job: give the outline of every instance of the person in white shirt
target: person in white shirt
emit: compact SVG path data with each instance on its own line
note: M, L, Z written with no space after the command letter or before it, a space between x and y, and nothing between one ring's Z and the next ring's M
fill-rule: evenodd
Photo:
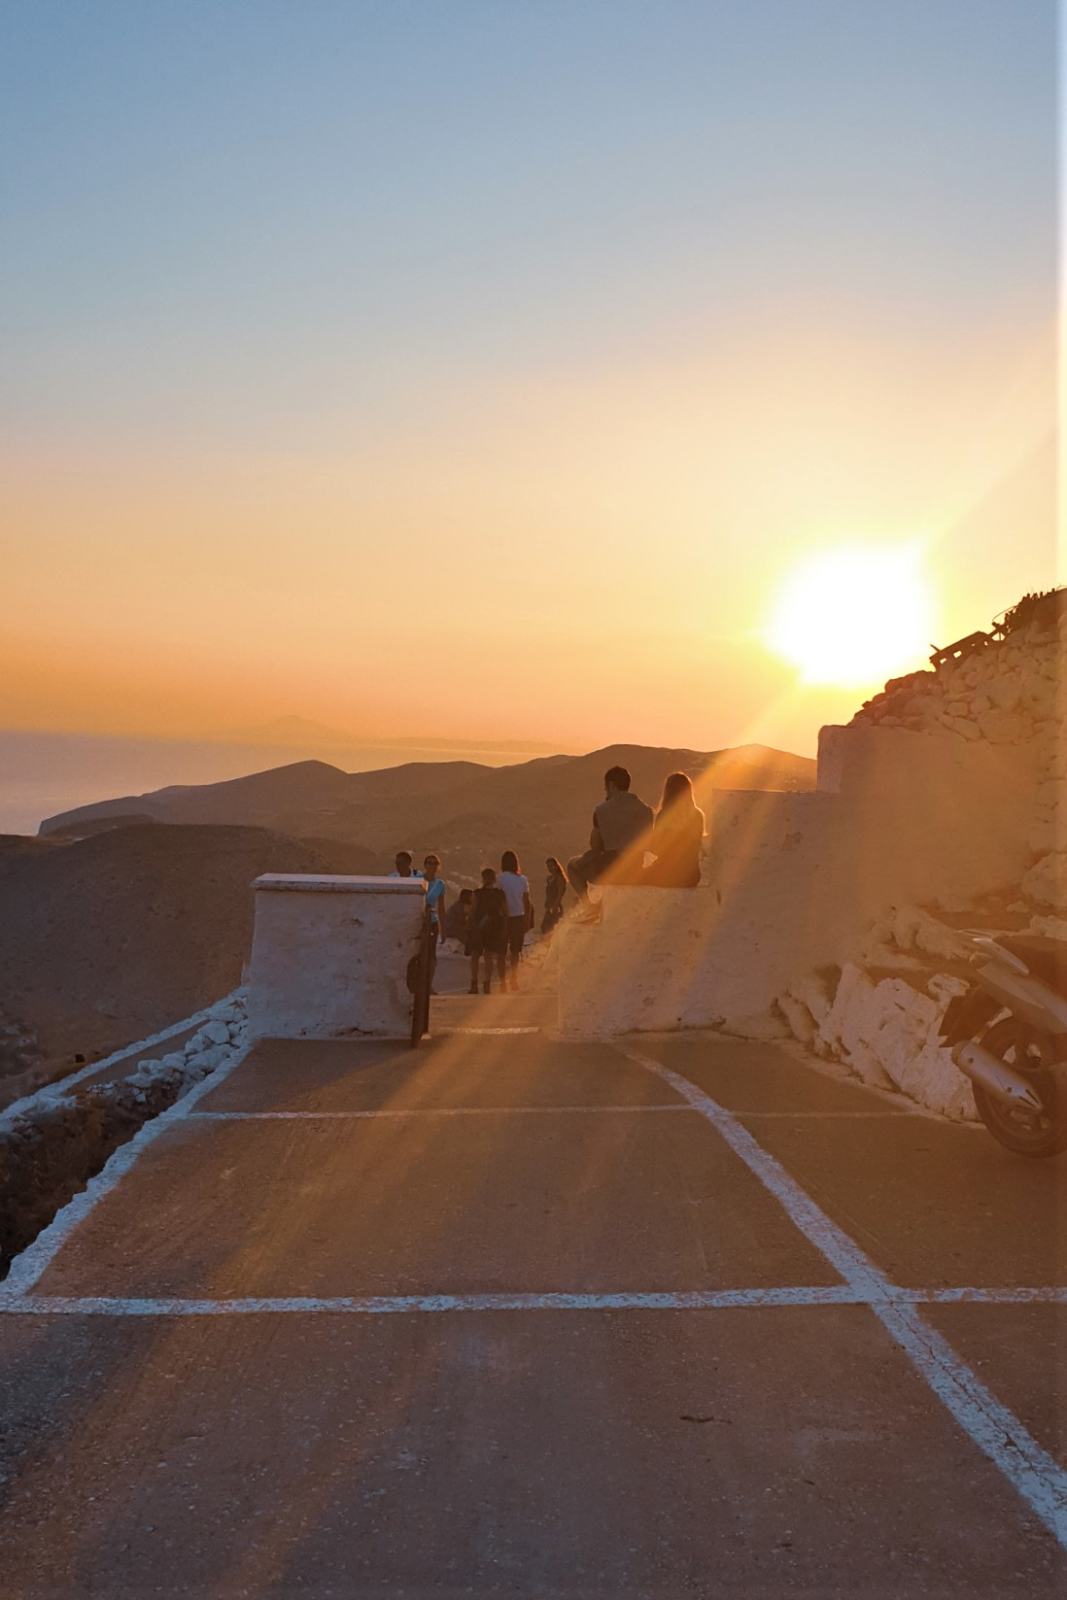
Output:
M396 853L395 860L395 869L388 874L389 878L413 878L418 879L422 877L421 873L413 869L413 856L411 852L405 850L401 850Z
M516 853L510 850L503 853L497 883L504 892L507 904L508 919L507 930L508 966L507 988L512 992L518 991L517 970L528 928L532 926L534 915L528 880L521 872Z

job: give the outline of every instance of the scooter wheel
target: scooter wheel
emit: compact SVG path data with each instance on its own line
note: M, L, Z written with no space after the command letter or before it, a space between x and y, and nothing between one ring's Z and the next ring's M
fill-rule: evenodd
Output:
M1043 1112L1035 1113L1008 1106L985 1091L977 1084L972 1085L976 1111L987 1129L998 1142L1015 1153L1030 1157L1052 1157L1067 1149L1067 1077L1054 1071L1051 1046L1046 1040L1024 1028L1014 1018L1008 1017L995 1024L981 1041L985 1049L1020 1070L1026 1071L1043 1103Z

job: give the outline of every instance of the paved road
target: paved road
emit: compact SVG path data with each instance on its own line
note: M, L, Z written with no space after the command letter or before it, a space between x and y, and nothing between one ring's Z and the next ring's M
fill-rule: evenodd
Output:
M1067 1166L1020 1163L975 1130L947 1126L806 1069L772 1048L696 1039L574 1046L531 1032L451 1032L413 1054L391 1045L269 1042L158 1125L75 1226L53 1229L15 1273L0 1321L0 1591L7 1597L457 1597L915 1596L1050 1596L1064 1592L1065 1553L1051 1529L1067 1478L1064 1334ZM489 1007L442 1001L437 1026L533 1029L534 1002L495 997Z

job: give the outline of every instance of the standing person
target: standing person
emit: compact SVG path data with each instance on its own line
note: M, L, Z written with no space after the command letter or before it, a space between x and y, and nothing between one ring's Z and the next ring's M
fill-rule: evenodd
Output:
M657 859L646 869L645 882L662 887L691 888L699 885L701 873L701 855L705 829L705 815L695 802L691 780L687 774L675 771L666 778L648 849Z
M406 850L399 850L395 856L395 869L387 875L391 878L418 878L422 875L413 870L413 856L411 852Z
M464 887L449 909L445 917L444 936L445 940L455 940L461 947L466 945L469 922L474 895L474 890Z
M427 884L426 895L426 905L430 920L430 975L431 989L436 966L438 944L443 936L445 913L445 883L438 875L440 860L436 854L430 852L424 860L423 876Z
M492 967L496 965L502 982L504 977L507 942L507 904L504 892L498 885L495 869L486 867L481 872L481 887L474 892L468 933L467 952L471 960L470 979L470 994L477 994L479 962L484 959L483 993L491 993Z
M588 905L588 885L610 874L614 882L640 882L643 854L654 820L651 808L630 790L631 777L627 769L615 765L604 774L605 799L595 808L589 848L582 856L574 858L567 863L567 876L580 901Z
M528 880L521 872L516 852L504 851L501 860L501 870L498 881L507 901L507 942L509 958L508 988L512 992L518 991L517 970L524 944L526 932L533 925L534 915Z
M542 936L549 937L563 916L563 901L568 885L566 873L557 858L549 856L546 860L546 876L544 911L541 926Z

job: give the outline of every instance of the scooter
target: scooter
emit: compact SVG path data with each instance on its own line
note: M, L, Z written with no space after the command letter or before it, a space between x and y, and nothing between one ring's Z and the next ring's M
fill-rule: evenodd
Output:
M963 935L971 948L970 961L976 969L969 989L951 1001L942 1020L941 1035L958 1067L970 1079L977 1113L993 1137L1012 1152L1033 1157L1053 1156L1067 1149L1067 943L1032 935L996 934L971 931Z

